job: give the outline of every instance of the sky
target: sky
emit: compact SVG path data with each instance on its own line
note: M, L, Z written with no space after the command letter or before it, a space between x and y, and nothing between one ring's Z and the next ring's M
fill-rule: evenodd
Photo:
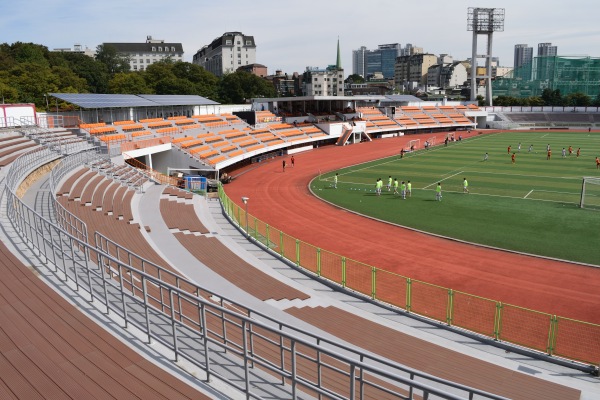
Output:
M400 43L403 47L408 43L434 54L450 54L456 61L471 57L472 32L466 30L468 7L505 8L505 30L493 34L493 56L499 57L501 66L513 66L514 44L525 43L534 48L535 57L538 43L549 42L558 47L558 55L587 55L600 58L600 25L597 21L600 9L599 0L498 0L490 1L436 0L416 1L412 0L328 1L304 0L300 2L191 0L166 1L162 0L0 0L1 43L31 42L50 48L72 48L75 43L93 49L104 42L144 42L147 36L184 45L184 61L191 62L193 56L200 48L226 32L237 31L255 38L257 63L267 65L269 74L279 70L288 73L304 71L307 66L323 68L336 62L338 37L346 76L352 73L352 51L364 46L375 50L379 44ZM479 36L479 54L484 52L487 41L485 36Z

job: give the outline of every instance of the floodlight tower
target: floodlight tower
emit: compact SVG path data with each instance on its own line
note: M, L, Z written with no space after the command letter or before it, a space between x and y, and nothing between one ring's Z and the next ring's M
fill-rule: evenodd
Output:
M468 10L468 31L473 31L472 53L471 64L471 101L475 100L477 95L477 79L486 79L486 100L489 106L492 106L492 89L491 85L492 71L491 65L492 51L492 40L493 32L502 32L504 29L504 19L505 13L503 8L476 8L470 7ZM477 44L478 35L487 35L487 54L477 55L478 48ZM485 75L477 75L477 58L485 58Z

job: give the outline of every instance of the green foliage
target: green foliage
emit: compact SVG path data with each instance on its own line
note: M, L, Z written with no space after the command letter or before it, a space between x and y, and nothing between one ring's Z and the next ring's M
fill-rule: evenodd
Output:
M219 85L219 98L222 103L231 104L238 104L245 103L255 97L275 97L276 93L273 85L265 79L243 71L237 71L223 77Z
M65 66L69 68L76 74L87 82L87 88L81 92L100 93L108 93L109 74L106 65L95 60L95 59L80 53L64 52L51 52L49 55L50 64Z
M116 73L123 72L129 72L130 69L129 58L118 54L117 50L114 46L108 45L98 45L96 54L95 59L101 63L104 64L109 74L113 77Z
M109 83L109 92L115 94L151 94L153 93L146 83L141 73L135 72L121 72L114 75L114 76Z
M566 96L562 96L560 90L544 89L542 92L541 96L535 96L522 98L509 96L498 96L494 101L494 105L501 106L573 106L577 107L596 106L600 106L600 94L596 99L592 100L592 98L584 93L580 92L571 93Z
M269 81L245 72L236 72L220 79L200 66L167 58L160 62L149 65L145 71L131 72L128 58L118 54L114 46L98 46L96 56L92 58L82 54L67 52L51 52L44 46L31 43L17 42L11 45L4 43L0 44L0 89L6 102L24 102L33 103L40 109L46 109L47 103L46 94L55 92L72 93L166 94L177 94L198 95L223 103L242 103L254 97L276 97L275 89ZM59 109L66 109L68 105L59 103ZM51 111L55 109L55 105L49 104Z
M365 81L365 80L361 75L355 74L351 74L353 75L349 75L345 81L345 83L356 83L354 84L364 83Z

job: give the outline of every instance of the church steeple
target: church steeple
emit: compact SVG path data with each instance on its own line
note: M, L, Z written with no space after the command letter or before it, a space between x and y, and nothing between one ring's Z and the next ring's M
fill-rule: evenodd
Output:
M339 37L338 35L337 48L337 53L336 68L339 70L343 69L342 68L341 61L340 46Z

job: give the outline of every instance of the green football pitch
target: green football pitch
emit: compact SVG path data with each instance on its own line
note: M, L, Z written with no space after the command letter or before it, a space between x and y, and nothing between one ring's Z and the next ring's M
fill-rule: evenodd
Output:
M600 134L584 132L545 132L512 131L502 133L481 135L468 139L405 154L403 158L396 156L349 167L320 176L310 184L315 195L340 206L376 218L420 230L480 244L568 260L600 265L600 185L586 185L585 208L579 208L583 177L600 177L600 170L596 169L595 158L600 155ZM412 196L403 199L386 188L389 175L400 182L410 180L412 184ZM379 177L384 181L381 197L376 195L375 183ZM439 181L442 186L442 201L436 201L435 189ZM468 194L463 193L463 178L468 180ZM549 144L552 151L551 160L547 159L546 148ZM337 189L333 188L333 176L338 172ZM511 154L515 152L515 164L511 160ZM580 156L575 156L578 148L582 150ZM443 137L438 137L436 143L443 142ZM566 157L561 156L563 147L566 151ZM574 150L569 156L568 147ZM489 159L484 161L486 151Z

